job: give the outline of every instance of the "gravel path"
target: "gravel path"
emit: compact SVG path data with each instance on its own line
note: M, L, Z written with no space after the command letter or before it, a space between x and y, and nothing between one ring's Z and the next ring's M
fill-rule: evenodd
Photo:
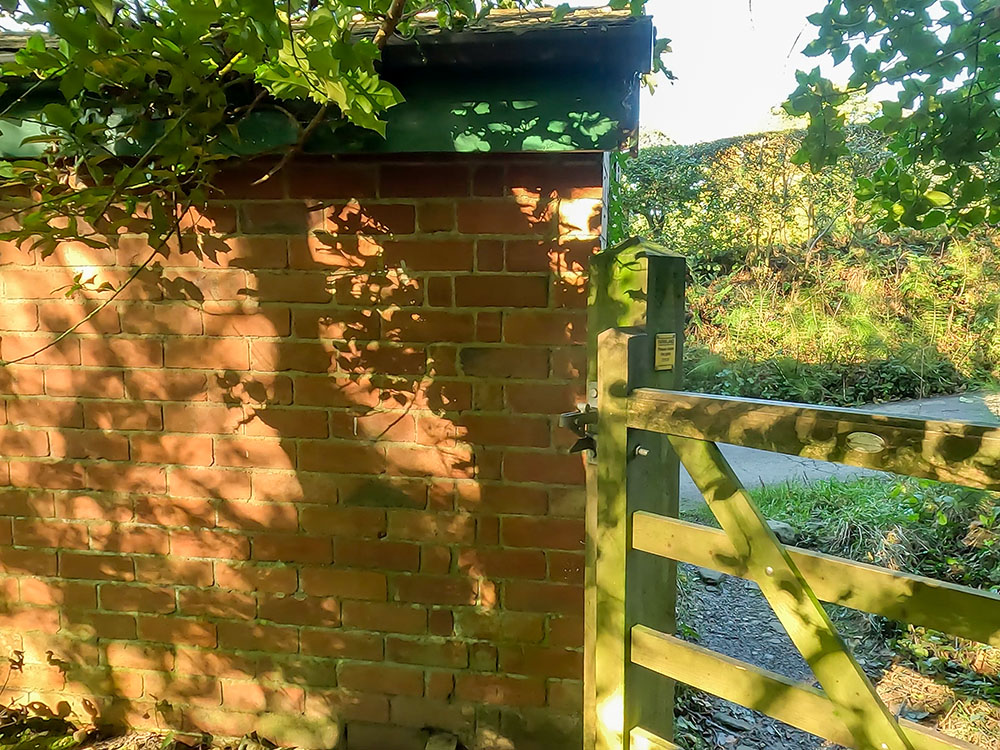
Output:
M726 577L717 585L704 582L693 567L684 565L682 569L689 581L690 598L682 618L685 624L697 633L696 643L715 651L779 673L798 681L814 684L811 671L794 647L756 585L738 578ZM711 696L704 696L705 710L700 710L703 736L715 747L730 750L746 750L762 748L769 750L812 750L835 747L818 738L769 718Z

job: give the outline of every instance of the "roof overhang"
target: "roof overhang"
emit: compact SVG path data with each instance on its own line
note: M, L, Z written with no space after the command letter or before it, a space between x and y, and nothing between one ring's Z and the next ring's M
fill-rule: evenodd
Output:
M400 90L406 100L386 112L386 137L333 119L316 129L305 150L315 153L609 151L630 143L638 127L640 75L650 71L654 36L651 19L622 11L578 10L555 22L550 8L530 11L495 11L482 24L457 31L428 31L407 39L393 39L384 50L380 73ZM298 128L282 112L265 110L254 113L240 128L240 140L232 148L243 154L271 152L295 144L299 136ZM0 121L0 153L12 157L38 154L38 144L21 145L22 138L39 133L38 125ZM0 37L0 56L10 54L14 36ZM27 104L35 112L44 102L37 99Z

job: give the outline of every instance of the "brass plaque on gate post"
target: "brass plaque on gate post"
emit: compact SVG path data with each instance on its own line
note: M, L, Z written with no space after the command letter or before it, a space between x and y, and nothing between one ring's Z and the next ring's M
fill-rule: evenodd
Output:
M659 371L670 371L675 368L676 360L676 355L677 335L674 333L660 333L655 335L654 370Z

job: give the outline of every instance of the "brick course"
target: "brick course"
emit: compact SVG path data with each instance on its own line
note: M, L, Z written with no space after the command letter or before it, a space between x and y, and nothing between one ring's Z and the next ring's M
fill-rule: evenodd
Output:
M108 309L48 351L0 371L0 644L25 653L26 669L9 684L7 698L67 702L79 712L91 700L113 721L230 737L258 728L281 739L281 727L335 725L345 748L419 748L426 726L454 731L469 747L552 747L552 737L579 744L582 661L583 467L579 456L566 455L555 416L583 399L586 258L599 246L601 158L595 154L352 158L296 164L261 186L250 184L268 165L252 164L224 174L212 210L184 221L186 236ZM80 272L118 282L145 253L143 237L125 235L113 251L66 245L48 260L0 247L0 359L27 355L95 306L100 294L66 302L51 293Z

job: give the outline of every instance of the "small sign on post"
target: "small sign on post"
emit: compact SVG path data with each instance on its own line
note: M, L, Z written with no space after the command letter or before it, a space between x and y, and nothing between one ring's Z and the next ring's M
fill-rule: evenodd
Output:
M657 371L673 371L676 361L677 337L677 333L658 333L655 335L654 368Z

